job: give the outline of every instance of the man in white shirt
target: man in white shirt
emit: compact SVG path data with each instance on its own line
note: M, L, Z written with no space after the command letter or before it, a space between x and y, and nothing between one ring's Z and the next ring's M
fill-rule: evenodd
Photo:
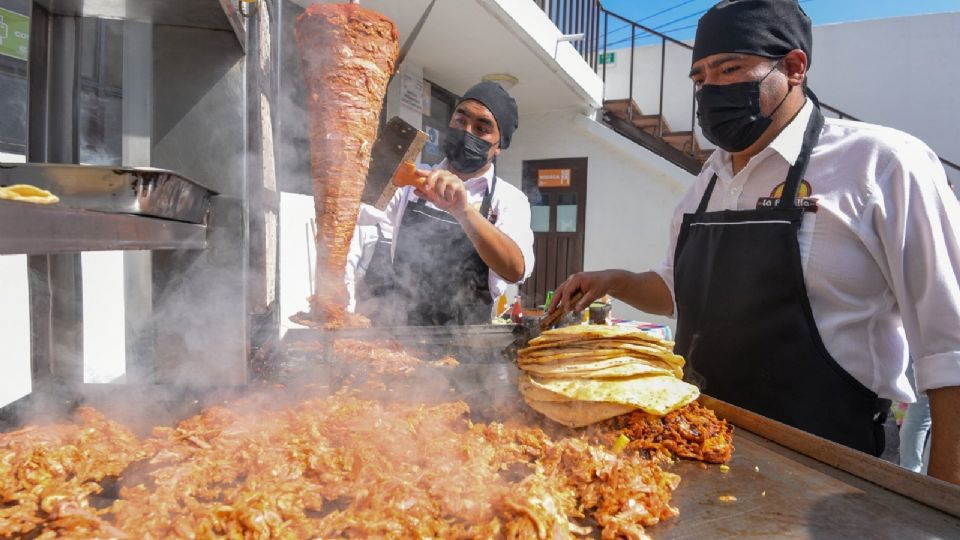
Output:
M345 283L348 295L347 311L353 313L361 313L383 325L390 323L380 319L381 306L386 302L392 301L392 265L391 260L392 238L392 227L386 214L371 205L361 203L356 224L348 253L345 271Z
M494 160L509 144L518 123L517 104L499 84L484 82L469 89L457 105L441 145L447 158L432 171L425 174L420 188L406 187L397 191L386 210L394 229L393 259L396 284L404 300L402 307L410 326L487 324L490 320L493 302L511 284L520 283L532 273L534 261L529 201L518 188L496 177Z
M823 117L805 79L812 51L810 22L795 0L724 0L705 13L698 26L691 75L697 86L698 116L704 135L719 147L675 211L667 259L660 270L638 273L616 270L572 275L556 292L552 306L568 303L577 289L585 293L575 310L608 293L648 312L678 317L677 351L688 359L688 375L709 394L843 444L878 455L884 447L882 424L891 399L913 401L915 397L905 376L908 354L915 358L917 390L928 394L934 421L929 475L960 484L960 205L948 189L944 171L936 155L918 139L889 128Z

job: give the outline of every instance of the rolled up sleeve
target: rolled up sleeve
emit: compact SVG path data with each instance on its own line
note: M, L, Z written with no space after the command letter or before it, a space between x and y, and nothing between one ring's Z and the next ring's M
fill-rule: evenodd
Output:
M898 148L897 157L878 179L880 187L879 199L872 212L872 222L878 229L891 284L899 307L911 355L914 359L917 388L920 392L943 387L960 386L960 204L947 186L944 170L936 155L922 143L916 141Z

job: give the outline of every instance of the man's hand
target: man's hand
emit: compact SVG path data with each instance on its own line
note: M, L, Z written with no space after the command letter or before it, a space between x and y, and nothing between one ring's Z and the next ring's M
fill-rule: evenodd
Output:
M552 311L560 305L569 310L579 311L587 308L594 301L602 296L608 294L642 311L657 315L669 316L673 311L673 301L671 293L661 277L654 272L633 273L625 270L606 270L594 272L584 272L572 275L556 289L548 312ZM583 292L583 297L574 305L568 305L578 290Z
M604 295L609 294L620 271L614 270L592 272L583 272L572 275L559 285L555 291L550 305L546 311L553 312L557 307L562 305L565 309L573 311L580 311L587 308L593 302ZM574 305L569 305L577 290L583 292L583 297Z
M960 386L955 386L928 390L927 394L929 399L931 414L931 448L928 475L945 481L960 484L960 421Z
M468 196L464 183L459 177L447 170L438 169L433 171L426 177L422 186L415 191L417 195L424 198L438 208L447 212L458 218L462 217L470 208Z

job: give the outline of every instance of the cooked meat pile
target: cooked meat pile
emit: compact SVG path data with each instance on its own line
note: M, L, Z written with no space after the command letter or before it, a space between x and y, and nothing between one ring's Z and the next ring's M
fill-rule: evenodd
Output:
M44 432L72 431L75 435L38 438L26 433L5 435L5 449L19 448L7 462L35 475L8 473L6 500L23 500L23 505L4 509L3 535L26 533L38 529L42 535L148 538L229 536L241 538L318 537L569 538L589 533L591 525L600 528L603 538L644 538L643 527L677 514L668 502L680 478L635 453L619 454L579 437L552 439L540 428L506 424L475 424L468 421L466 404L456 402L431 406L386 404L340 393L331 397L309 400L282 410L247 413L215 406L173 428L159 428L142 445L107 422L52 428ZM118 472L139 456L149 455L149 470L120 489L121 498L100 512L89 507L88 496L99 490L98 480ZM71 459L37 458L54 452ZM85 437L88 444L73 446Z
M101 518L98 511L90 506L90 496L102 490L100 482L106 478L118 476L130 463L148 456L147 451L131 432L92 409L83 406L76 411L76 423L33 426L0 435L0 537L17 537L39 532L38 538L56 538L62 535L74 538L122 538L127 537Z
M405 403L360 398L356 390L345 388L334 394L284 405L274 396L253 396L227 406L213 406L173 427L159 427L144 441L90 409L79 409L77 423L27 428L0 436L0 536L115 538L328 538L343 537L526 538L569 538L598 534L602 538L647 538L644 528L678 514L669 501L681 478L660 468L670 455L716 462L727 459L732 449L729 426L695 403L662 418L635 412L580 431L549 423L542 428L521 413L505 422L473 423L465 402ZM395 346L381 348L360 342L343 341L339 353L349 355L394 379L428 365ZM110 478L119 476L119 497L96 508L90 500Z
M361 367L366 372L378 375L386 374L395 375L411 374L417 369L428 365L429 363L405 351L398 341L384 340L374 342L350 339L340 339L335 342L334 351L339 358L344 358L356 367Z
M724 463L730 459L734 448L732 442L733 427L724 420L719 420L713 411L695 402L661 417L640 411L636 411L604 421L597 433L603 434L599 439L610 444L621 433L631 439L626 448L634 449L654 459L669 459L673 456L712 463Z
M383 15L355 4L316 4L312 5L297 19L295 31L307 87L310 130L312 182L315 200L317 227L317 293L311 300L311 319L334 327L362 323L362 318L355 321L341 308L347 303L343 276L349 247L369 166L372 145L377 136L379 117L389 81L398 55L398 35L394 23Z
M343 338L333 340L334 359L340 364L336 366L346 373L355 372L377 375L408 375L421 368L438 364L426 361L406 351L398 341L393 339L366 340ZM322 362L326 344L322 342L304 342L296 344L296 349L310 354L316 362Z

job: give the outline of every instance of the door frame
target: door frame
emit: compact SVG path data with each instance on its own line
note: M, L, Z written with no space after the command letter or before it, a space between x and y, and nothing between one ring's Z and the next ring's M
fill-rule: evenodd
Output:
M534 232L536 261L533 273L520 289L523 307L529 309L541 307L547 291L553 290L570 275L583 270L585 246L585 232L588 174L588 157L583 157L524 160L522 164L522 189L529 199L533 208L546 198L549 206L549 232ZM575 194L577 202L577 215L576 232L557 232L557 202L560 194ZM563 187L542 187L538 183L539 171L546 169L570 169L570 185Z

